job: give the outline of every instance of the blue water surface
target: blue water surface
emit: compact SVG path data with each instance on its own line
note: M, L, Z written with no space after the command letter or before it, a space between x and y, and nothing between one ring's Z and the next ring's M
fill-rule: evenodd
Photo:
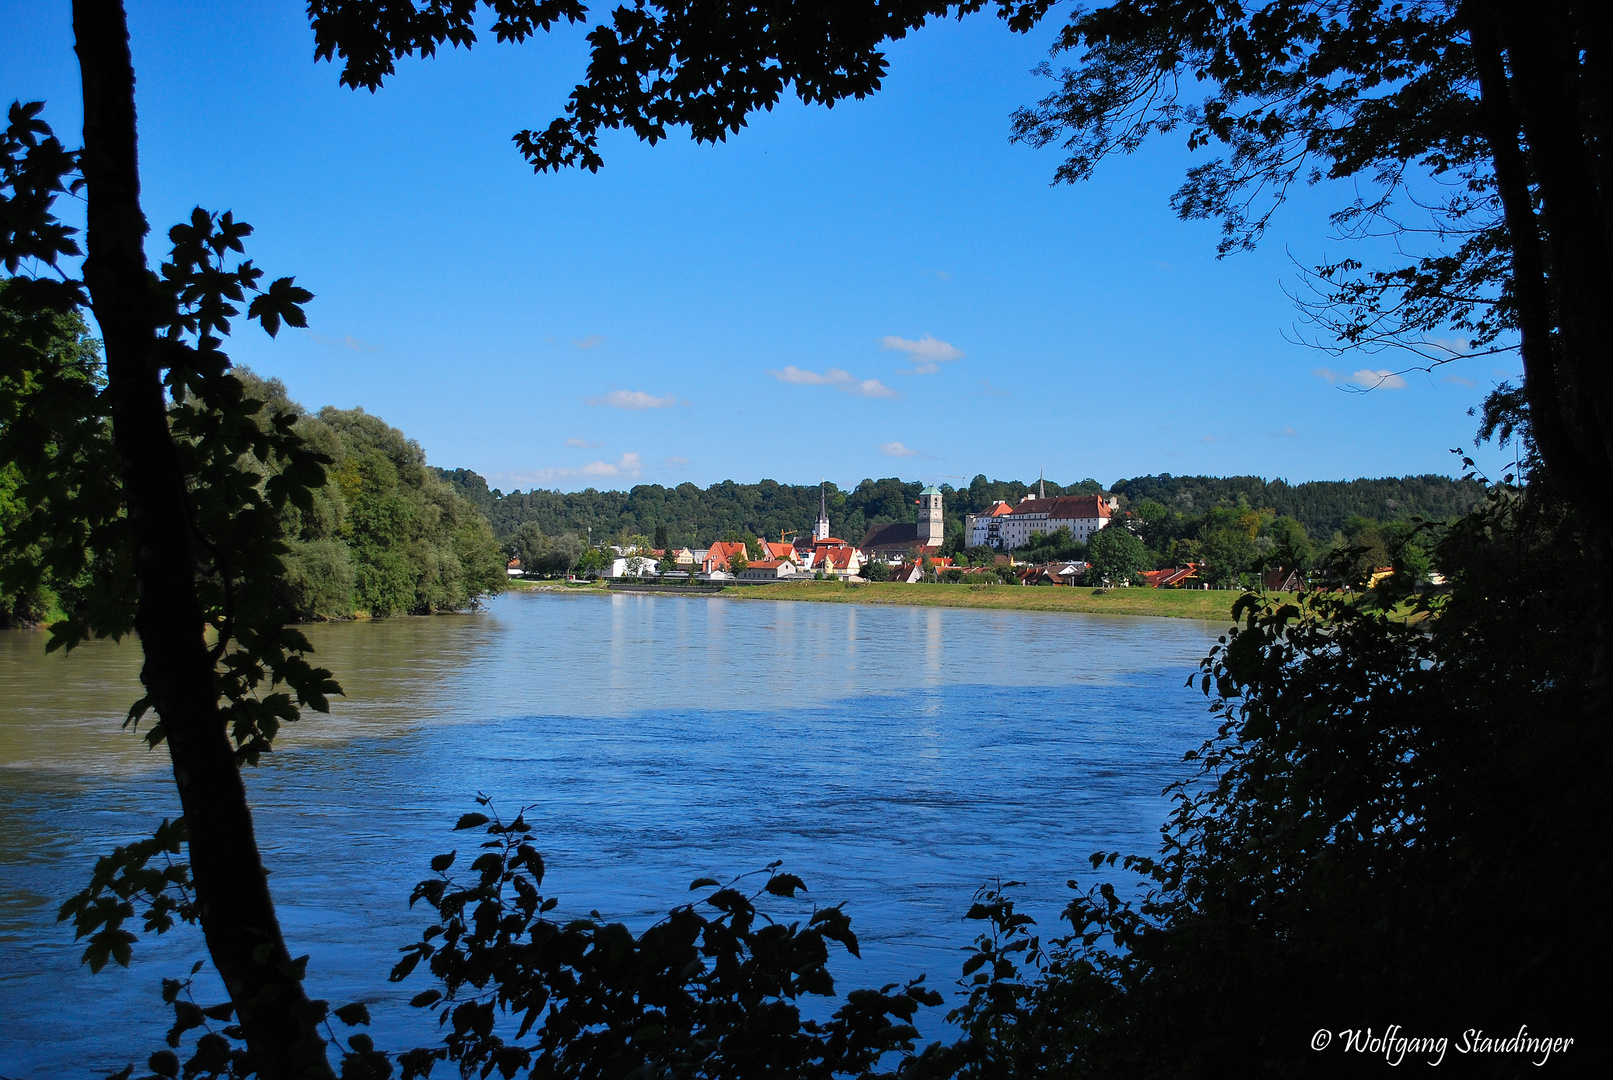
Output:
M370 1001L378 1045L406 1049L433 1034L405 1001L427 985L423 975L390 985L385 974L426 920L405 905L431 854L470 844L450 826L484 791L509 815L526 805L550 869L544 891L561 899L560 914L596 911L640 929L686 898L692 878L736 876L778 860L808 883L806 901L772 905L790 918L844 900L864 949L834 965L842 989L929 974L930 984L949 990L976 926L961 919L975 890L989 880L1017 880L1021 905L1054 933L1072 875L1091 876L1085 857L1097 850L1154 851L1168 783L1187 775L1181 756L1214 730L1202 696L1182 685L1222 626L1183 620L698 598L523 593L498 598L479 614L312 627L316 647L348 691L329 717L310 717L282 735L275 755L247 776L261 844L292 951L309 953L309 992L336 1002ZM67 658L43 656L39 633L0 632L0 982L0 1077L100 1076L146 1056L160 1042L158 983L201 957L199 935L184 930L138 946L134 967L91 975L53 911L86 880L95 857L178 812L164 754L146 752L117 725L135 692L136 648L98 644ZM936 1009L919 1023L928 1036L945 1034Z

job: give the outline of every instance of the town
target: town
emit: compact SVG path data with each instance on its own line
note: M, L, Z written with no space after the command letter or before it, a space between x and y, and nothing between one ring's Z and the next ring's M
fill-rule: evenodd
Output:
M1072 558L1045 560L1017 558L1015 553L1047 537L1060 537L1086 547L1110 524L1124 521L1114 495L1048 496L1043 483L1015 503L997 499L982 513L964 515L963 542L975 557L944 554L944 492L932 485L925 486L917 498L918 520L872 525L857 544L833 535L826 491L820 487L819 512L811 532L781 533L779 539L723 540L702 548L629 544L608 544L593 576L624 583L703 584L755 584L804 579L855 582L966 582L978 584L1140 586L1164 588L1208 588L1192 561L1180 567L1151 570ZM1275 589L1294 589L1300 584L1295 570L1278 571L1266 585ZM506 573L514 579L529 576L519 554L509 560ZM1138 549L1141 545L1122 522L1120 530Z

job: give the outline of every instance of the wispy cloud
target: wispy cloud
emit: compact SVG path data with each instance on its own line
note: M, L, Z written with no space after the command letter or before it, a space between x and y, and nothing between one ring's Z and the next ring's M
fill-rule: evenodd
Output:
M878 448L881 455L892 457L912 457L919 456L919 452L906 446L898 441L882 443Z
M1398 389L1407 387L1407 382L1401 375L1386 369L1377 370L1362 369L1348 375L1325 368L1313 369L1312 375L1335 385L1343 384L1359 389Z
M605 444L601 442L590 441L575 437L564 439L564 445L571 448L588 449L597 448Z
M591 334L581 339L573 340L572 344L578 348L584 350L589 350L597 347L603 343L605 339L602 335L596 334Z
M322 335L310 330L305 330L309 337L319 344L340 346L361 353L373 353L379 351L379 346L358 339L352 335L344 335L339 338L333 338Z
M1219 438L1213 435L1206 434L1202 437L1201 441L1205 443L1214 443L1220 441Z
M595 461L577 468L550 468L531 470L520 470L496 475L496 479L515 488L571 480L587 480L621 478L636 478L641 475L643 466L640 453L629 452L623 454L615 461Z
M1276 431L1270 433L1272 437L1292 437L1297 436L1297 432L1295 428L1291 426L1286 426L1280 430Z
M946 271L942 270L937 270L935 273L936 277L941 280L951 280L952 275Z
M1453 374L1447 374L1442 381L1447 384L1456 385L1471 388L1477 385L1475 381L1459 375Z
M992 384L989 378L979 379L980 389L974 392L969 396L978 397L1008 398L1013 396L1010 391Z
M673 407L679 402L675 395L659 397L644 391L615 390L598 397L591 397L586 399L587 404L595 406L606 406L628 410L641 410Z
M1386 369L1375 370L1367 369L1360 369L1352 375L1352 381L1365 388L1399 389L1407 386L1406 380L1400 375Z
M680 456L672 456L664 459L664 464L669 467L676 468L683 468L690 464L690 459Z
M799 368L792 365L779 370L771 370L767 373L782 382L797 385L822 386L834 387L852 395L871 398L897 398L899 394L875 378L860 380L845 370L832 367L821 373Z
M932 374L939 370L939 363L961 359L965 354L949 343L927 335L919 340L911 340L892 335L880 339L885 349L903 352L914 366L907 374Z

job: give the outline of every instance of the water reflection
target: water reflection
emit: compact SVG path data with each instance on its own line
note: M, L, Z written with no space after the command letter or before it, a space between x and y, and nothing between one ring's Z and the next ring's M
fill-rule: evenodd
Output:
M421 1037L401 1002L421 987L384 981L396 946L414 936L421 921L403 903L429 855L454 845L447 826L481 789L508 807L532 803L563 910L598 910L641 925L683 898L693 876L744 872L781 857L807 880L817 903L848 901L866 956L841 978L870 985L925 969L947 986L970 929L958 921L973 889L990 874L1026 880L1025 902L1046 923L1063 904L1063 882L1096 847L1149 847L1165 806L1158 793L1210 726L1201 701L1180 686L1218 627L1167 620L621 595L514 595L475 615L310 627L310 639L348 691L332 712L288 728L270 762L247 775L264 847L293 948L310 952L312 992L338 1001L369 995L383 1046ZM136 649L95 643L66 658L41 656L42 634L4 631L0 646L0 1007L11 1021L0 1041L0 1076L41 1076L143 1060L154 1039L124 1050L125 1027L107 1029L103 1016L154 1017L156 981L187 963L193 941L145 949L134 971L91 977L52 917L59 901L82 885L95 856L175 811L165 759L117 730L139 670Z

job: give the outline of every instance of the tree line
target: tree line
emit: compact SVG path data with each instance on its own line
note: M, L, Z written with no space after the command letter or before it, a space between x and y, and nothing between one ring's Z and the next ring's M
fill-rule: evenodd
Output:
M1254 477L1150 476L1118 480L1107 488L1090 478L1074 482L990 480L983 473L961 488L942 484L949 550L961 551L965 515L982 512L1001 499L1013 503L1043 488L1048 496L1114 494L1121 510L1147 514L1150 548L1165 557L1173 540L1188 538L1211 511L1256 508L1270 517L1296 522L1307 536L1328 544L1374 522L1403 522L1418 518L1443 521L1465 514L1483 499L1481 483L1436 475L1296 483ZM702 488L694 483L637 485L627 490L566 492L538 489L505 493L469 469L440 470L437 475L485 513L499 541L510 543L524 525L532 524L545 536L571 534L604 544L638 536L664 535L673 546L704 546L721 539L752 537L772 538L809 531L818 515L820 487L764 480L747 485L728 480ZM865 479L850 489L824 483L832 533L855 545L874 525L916 521L921 481Z

